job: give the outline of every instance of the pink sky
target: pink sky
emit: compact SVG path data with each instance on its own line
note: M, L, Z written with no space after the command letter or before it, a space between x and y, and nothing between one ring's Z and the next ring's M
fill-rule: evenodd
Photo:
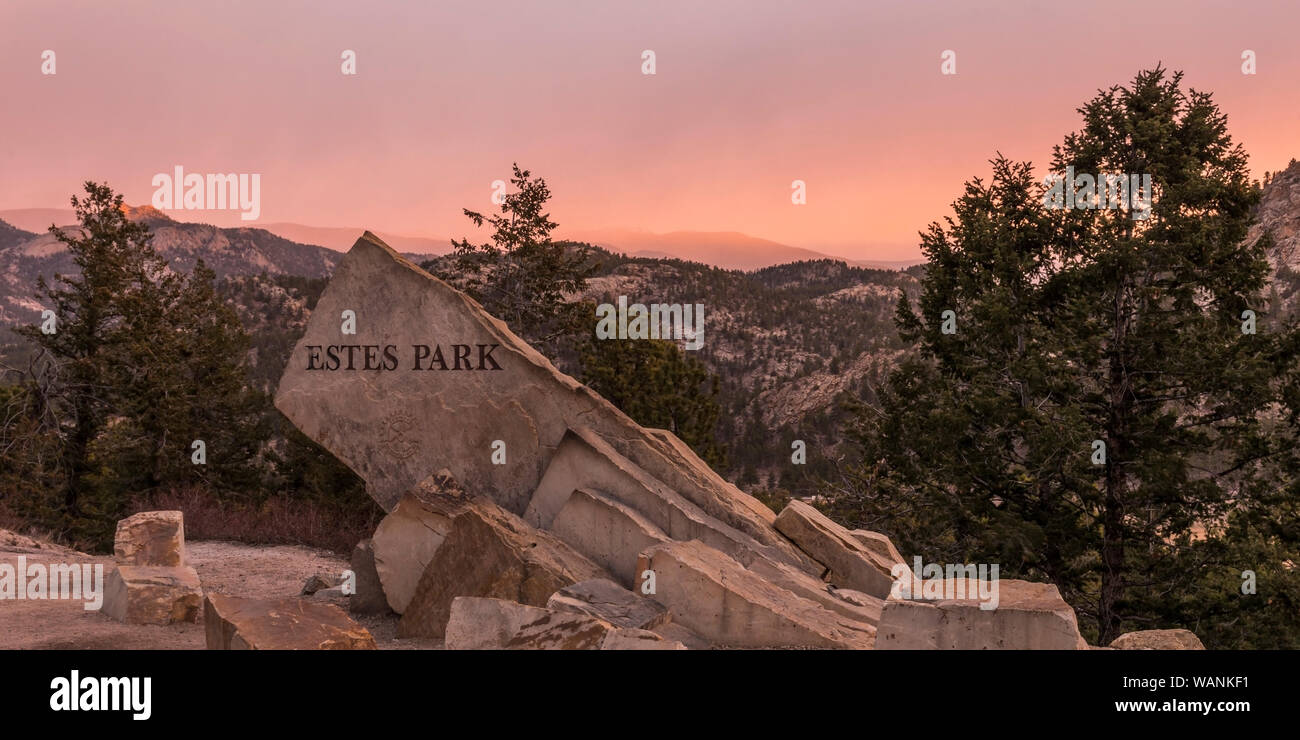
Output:
M490 185L516 161L547 179L554 193L552 216L563 228L734 231L853 258L904 259L918 256L916 232L947 213L964 180L984 174L995 152L1045 165L1052 145L1079 124L1075 109L1095 92L1158 62L1185 71L1190 86L1213 91L1258 175L1300 156L1300 2L1169 1L1072 3L869 0L838 2L552 0L438 3L409 0L225 1L214 3L0 0L0 208L62 207L84 179L107 180L134 204L150 201L153 175L183 164L188 172L261 173L263 222L285 221L439 237L467 231L461 208L489 209ZM177 218L239 226L238 215L180 213ZM940 76L940 53L947 48L957 53L957 75ZM343 49L358 53L358 76L339 73ZM807 181L808 205L790 204L790 182ZM641 75L641 51L656 51L657 75ZM1241 74L1241 52L1256 51L1258 75ZM44 49L57 53L57 75L40 74Z

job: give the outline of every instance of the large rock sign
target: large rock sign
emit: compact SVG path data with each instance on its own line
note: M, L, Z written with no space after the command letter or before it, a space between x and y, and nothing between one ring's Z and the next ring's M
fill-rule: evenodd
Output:
M404 493L445 467L468 492L488 497L512 513L524 515L555 451L570 429L590 431L617 453L707 515L759 543L765 555L810 570L811 561L774 530L774 513L718 475L670 433L642 428L594 392L565 375L469 297L411 264L368 231L339 263L286 367L276 398L276 406L303 431L356 471L367 483L369 494L390 512ZM345 314L355 320L355 333L344 334Z

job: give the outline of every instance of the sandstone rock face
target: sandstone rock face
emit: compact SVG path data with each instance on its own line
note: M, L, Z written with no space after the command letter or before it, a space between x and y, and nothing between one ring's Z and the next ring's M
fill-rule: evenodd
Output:
M266 599L248 599L212 593L204 601L204 618L207 649L216 650L321 650L376 649L375 641L368 631L349 618L343 610L332 604L318 603L295 598L278 600Z
M884 600L859 592L846 589L836 589L831 585L786 564L759 558L745 564L747 570L763 578L774 585L817 603L823 607L848 618L874 627L879 622Z
M633 509L603 495L582 489L573 491L550 524L549 530L580 552L611 572L625 586L634 586L636 557L646 547L671 540L660 529Z
M444 465L468 492L489 498L515 514L523 513L567 430L586 428L673 493L716 520L771 549L776 557L806 567L806 558L774 531L771 511L717 475L680 440L666 432L643 429L602 398L561 372L468 297L402 258L370 233L366 233L339 263L291 357L276 396L276 406L303 431L356 471L367 483L369 493L389 512L406 492ZM355 313L356 335L340 333L343 311ZM491 463L498 442L503 444L507 464ZM376 559L385 556L376 537Z
M118 522L115 536L114 557L118 564L132 566L163 566L176 567L183 566L185 561L183 515L181 511L153 511L139 513Z
M455 650L572 650L667 650L686 649L681 643L669 640L646 630L617 627L600 619L584 614L529 606L495 598L459 597L453 601L446 631L445 648Z
M608 573L552 534L531 527L519 517L486 500L472 499L454 516L450 531L425 568L412 598L404 611L398 629L400 636L443 637L454 598L464 596L494 597L533 606L544 606L555 591L574 583L595 578L610 578Z
M974 598L923 600L889 599L885 602L877 634L876 649L955 649L959 650L1006 649L1086 649L1087 645L1079 633L1074 611L1061 597L1055 585L1007 579L998 580L998 606L990 610L981 609L979 600ZM977 593L972 583L964 593Z
M611 581L598 579L576 583L559 590L548 599L547 608L557 611L564 611L583 614L601 619L617 627L644 630L651 630L667 622L670 614L663 606L654 601L636 594Z
M1125 650L1205 650L1204 645L1194 633L1185 629L1163 629L1139 631L1122 634L1110 643L1109 648Z
M524 625L542 618L549 612L545 608L529 606L502 599L477 597L458 597L453 599L445 631L444 646L450 650L502 649Z
M505 645L504 649L551 650L599 650L604 643L616 630L613 626L601 620L582 614L546 610L546 614L522 626Z
M351 557L350 566L355 578L355 592L349 598L348 605L351 612L363 614L379 614L389 612L391 608L384 593L376 567L372 539L367 539L360 542L355 546Z
M451 530L452 520L465 504L464 500L442 494L432 493L418 487L401 498L398 504L379 524L373 536L374 566L388 604L399 615L405 611L414 593L426 566Z
M808 504L795 500L788 504L775 521L776 529L789 538L802 550L827 568L829 582L838 587L860 591L882 599L888 597L894 581L891 570L901 559L893 561L881 556L875 547L869 548L845 528L837 524Z
M849 532L857 541L888 563L907 563L889 538L883 534L861 529Z
M655 632L640 629L616 628L607 634L600 646L600 650L684 650L688 649L683 643L673 640L667 640Z
M133 624L163 625L197 621L202 605L203 595L197 571L188 567L137 566L122 565L117 567L105 580L102 612L117 621Z
M574 518L581 518L583 525L624 531L641 540L662 537L675 540L697 539L742 561L757 556L793 562L809 570L819 567L805 556L790 553L788 543L780 549L767 545L718 519L623 455L591 429L580 427L568 431L562 439L524 513L524 518L535 526L552 530L574 527ZM567 513L574 490L585 490L587 496L602 496L625 506L622 513L607 505L603 507L582 506L581 514ZM614 571L622 575L633 566L624 556ZM636 512L636 523L628 523L623 515L628 510ZM638 554L643 547L631 551L619 550L627 555Z
M651 630L656 634L663 638L664 642L673 645L682 645L683 649L698 650L706 650L713 649L713 645L689 629L675 622L669 622Z
M775 585L746 569L727 555L696 541L667 543L651 547L641 555L637 571L654 570L657 590L652 597L671 611L673 622L681 624L711 643L724 646L755 648L784 647L871 648L876 632L871 625L847 618L812 601Z
M445 645L446 649L598 649L607 635L616 630L611 624L587 615L529 606L506 600L491 598L460 597L453 600L446 629Z

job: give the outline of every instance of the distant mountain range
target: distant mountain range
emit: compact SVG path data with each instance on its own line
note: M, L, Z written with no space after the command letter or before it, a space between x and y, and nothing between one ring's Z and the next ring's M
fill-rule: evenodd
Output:
M871 268L902 270L923 260L890 261L846 259L803 248L795 247L737 232L679 231L664 233L630 230L560 230L564 238L587 243L634 257L659 258L672 258L698 262L725 269L752 270L803 261L828 259L843 261L851 266Z
M678 231L663 233L624 229L576 230L559 228L555 238L583 242L632 257L683 259L725 269L752 270L800 261L830 259L843 261L852 266L880 269L904 269L923 260L852 260L735 232ZM293 242L324 247L338 251L347 251L366 229L361 227L323 227L285 222L270 222L255 227ZM44 233L51 223L62 226L76 221L73 211L65 209L0 209L0 219L20 229ZM398 252L432 256L442 255L451 251L451 239L393 234L370 229Z
M791 440L802 439L821 452L800 478L829 473L836 431L845 417L841 401L850 396L868 398L906 349L894 330L893 313L899 291L915 294L922 269L874 269L738 233L585 232L558 236L619 248L599 255L601 266L583 296L599 302L626 295L645 303L706 302L708 314L705 348L694 355L720 377L723 409L718 439L729 448L729 477L750 489L780 485L797 491L808 481L777 478L788 467L772 464L789 453ZM281 225L282 235L267 228L224 228L177 222L152 208L131 208L130 217L145 220L155 234L154 244L177 270L187 270L199 256L226 279L223 289L254 338L258 384L272 386L341 253L323 244L300 242L283 235L353 241L358 231ZM6 324L37 321L40 307L33 297L37 276L76 269L63 246L42 230L51 223L71 221L71 211L0 211L0 344L2 354ZM1269 233L1275 241L1269 255L1275 269L1271 311L1300 312L1300 162L1269 177L1250 239ZM701 264L708 261L747 265L785 257L793 262L743 271ZM433 244L399 241L394 244L420 263ZM739 250L746 246L759 255L750 263Z

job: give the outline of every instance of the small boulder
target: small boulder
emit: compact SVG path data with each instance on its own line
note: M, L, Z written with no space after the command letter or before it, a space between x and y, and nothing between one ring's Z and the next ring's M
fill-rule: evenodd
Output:
M356 545L351 555L350 568L355 579L354 590L348 601L349 611L360 614L383 614L391 612L391 608L384 593L375 563L373 539L365 539Z
M114 558L119 565L138 566L179 567L185 564L183 513L179 511L151 511L138 513L117 523L114 546Z
M113 570L106 579L102 612L115 620L126 623L161 625L196 622L202 606L203 595L197 571L189 567L131 566L123 565Z
M212 593L204 601L204 617L207 648L213 650L323 650L376 649L376 644L370 633L350 618L338 606L295 598L283 599L250 599Z
M906 562L889 537L884 534L862 529L856 529L849 533L864 546L876 553L879 557L890 563L902 563Z
M1109 648L1124 650L1205 650L1204 645L1194 633L1185 629L1160 629L1130 632L1121 635L1109 644Z
M322 574L318 573L311 576L305 581L302 589L299 595L306 596L310 596L318 592L338 586L341 581L339 577L326 574Z
M673 640L667 640L657 633L648 630L625 628L616 628L608 633L602 641L599 649L604 650L687 650L686 646L680 642Z

